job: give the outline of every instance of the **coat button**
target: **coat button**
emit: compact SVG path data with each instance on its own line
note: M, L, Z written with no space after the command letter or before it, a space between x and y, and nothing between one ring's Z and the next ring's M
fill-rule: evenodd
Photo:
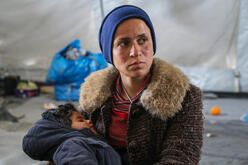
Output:
M136 146L136 141L132 141L129 143L129 147L133 147Z
M135 105L133 106L132 107L132 108L130 112L131 112L131 114L134 118L138 118L142 113L142 108L138 107L140 106Z
M138 152L139 148L139 146L136 141L131 141L128 146L130 147L128 147L130 152Z

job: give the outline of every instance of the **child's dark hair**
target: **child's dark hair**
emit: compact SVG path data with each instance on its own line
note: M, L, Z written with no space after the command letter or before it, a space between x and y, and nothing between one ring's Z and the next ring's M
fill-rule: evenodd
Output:
M62 125L63 126L71 126L72 122L70 119L69 119L73 112L73 111L78 112L74 105L70 103L67 103L63 105L59 105L58 108L54 109L50 109L43 113L42 116L42 117L46 119L55 121ZM85 112L84 112L81 114L84 115L87 120L88 116Z

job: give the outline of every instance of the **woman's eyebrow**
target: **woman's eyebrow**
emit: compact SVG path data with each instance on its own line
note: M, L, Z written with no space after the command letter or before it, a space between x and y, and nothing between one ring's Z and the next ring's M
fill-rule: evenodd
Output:
M120 37L122 38L117 38L118 41L126 41L131 39L128 37Z
M121 38L116 38L114 41L113 40L114 44L116 44L120 42L126 42L130 40L130 38L126 37L119 37Z

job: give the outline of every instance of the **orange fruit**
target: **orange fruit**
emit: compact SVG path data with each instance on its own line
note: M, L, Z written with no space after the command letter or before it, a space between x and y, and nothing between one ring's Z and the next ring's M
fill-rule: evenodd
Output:
M219 115L221 112L220 108L217 106L215 106L211 108L210 113L213 115Z

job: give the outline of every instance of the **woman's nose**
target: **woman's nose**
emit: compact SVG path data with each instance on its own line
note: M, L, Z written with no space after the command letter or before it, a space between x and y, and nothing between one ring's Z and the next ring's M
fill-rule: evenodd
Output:
M138 44L137 43L133 43L130 50L130 56L134 56L134 57L139 55L140 53L140 48Z

